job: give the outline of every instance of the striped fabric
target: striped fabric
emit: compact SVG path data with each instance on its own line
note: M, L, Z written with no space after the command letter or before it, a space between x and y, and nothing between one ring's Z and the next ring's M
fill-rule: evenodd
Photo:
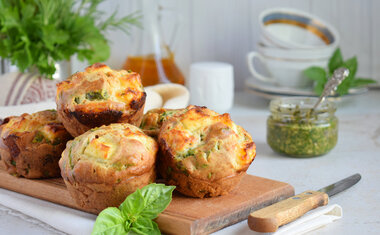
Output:
M56 82L58 81L45 79L37 75L38 74L26 73L12 72L0 76L0 105L3 106L19 105L24 104L37 103L45 101L54 100L56 92Z

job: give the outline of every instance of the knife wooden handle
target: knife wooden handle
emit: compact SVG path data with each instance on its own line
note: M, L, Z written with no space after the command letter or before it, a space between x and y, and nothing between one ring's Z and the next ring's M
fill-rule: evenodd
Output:
M320 206L325 206L328 202L328 196L325 192L311 191L306 191L302 193L292 197L256 211L252 212L248 218L248 224L251 229L258 232L273 232L277 231L278 227L286 224L298 218L307 212Z

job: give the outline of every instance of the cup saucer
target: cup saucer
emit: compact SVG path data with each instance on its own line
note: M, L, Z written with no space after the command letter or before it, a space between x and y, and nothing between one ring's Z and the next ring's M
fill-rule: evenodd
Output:
M297 88L283 87L268 83L264 82L253 77L245 79L245 83L247 90L265 98L270 99L287 96L301 96L318 97L311 88ZM348 94L349 96L362 94L367 92L369 88L363 87L359 88L354 88L350 89ZM331 97L339 97L337 94Z

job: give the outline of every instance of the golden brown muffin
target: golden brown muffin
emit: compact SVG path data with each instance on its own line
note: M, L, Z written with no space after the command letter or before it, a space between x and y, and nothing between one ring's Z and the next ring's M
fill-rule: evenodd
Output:
M65 81L57 84L57 94L56 99L58 114L65 127L73 136L77 136L92 128L113 123L128 123L139 126L142 118L145 104L146 94L141 83L139 74L122 70L118 71L110 69L109 67L101 63L96 63L91 66L86 68L84 72L79 72L74 74Z
M174 116L166 121L161 128L158 139L159 145L162 153L158 161L160 173L169 184L177 186L177 190L183 194L194 197L212 197L226 194L234 188L238 184L256 155L256 147L250 135L241 127L233 123L230 118L229 114L225 114L221 115L204 107L193 106L183 114Z
M1 126L0 153L7 169L8 173L18 176L23 176L27 178L37 178L60 177L60 170L58 164L62 152L65 148L67 141L72 138L58 119L56 110L47 110L31 114L23 114L20 116L14 116L6 118Z
M59 165L61 169L61 174L70 193L80 207L90 210L93 212L99 212L104 209L111 206L117 206L125 200L126 196L135 191L135 190L155 181L155 166L156 154L158 150L158 145L154 139L146 135L138 128L132 125L125 123L117 123L92 129L68 142L67 146L62 155Z
M171 117L175 115L179 115L187 111L188 108L193 106L189 106L189 107L185 109L170 109L160 108L149 110L143 117L140 127L144 132L146 134L153 137L157 137L159 133L161 127L163 123Z

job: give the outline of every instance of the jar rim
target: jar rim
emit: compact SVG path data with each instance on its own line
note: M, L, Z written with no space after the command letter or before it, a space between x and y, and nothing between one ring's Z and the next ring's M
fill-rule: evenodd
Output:
M314 97L286 97L282 98L278 98L271 101L269 106L271 113L293 114L296 110L302 113L310 112L318 100L318 98ZM333 101L326 100L318 106L316 110L312 110L316 114L335 113L336 109L336 105Z

